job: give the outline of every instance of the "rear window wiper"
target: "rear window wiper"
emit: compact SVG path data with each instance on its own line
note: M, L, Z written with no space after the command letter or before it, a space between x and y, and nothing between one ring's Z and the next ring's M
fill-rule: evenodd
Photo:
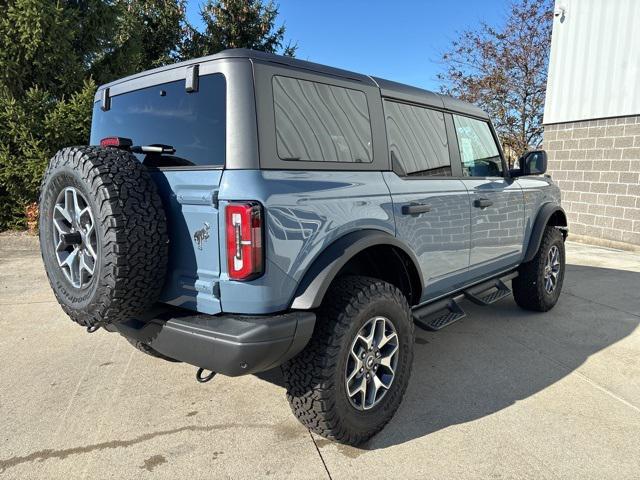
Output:
M124 137L106 137L100 140L100 146L105 147L113 147L129 151L133 153L154 154L167 154L172 155L177 151L173 146L164 144L155 144L134 146L131 139Z
M133 153L143 153L147 154L151 153L160 154L167 154L172 155L177 151L173 146L164 144L152 144L150 145L132 146L128 149Z

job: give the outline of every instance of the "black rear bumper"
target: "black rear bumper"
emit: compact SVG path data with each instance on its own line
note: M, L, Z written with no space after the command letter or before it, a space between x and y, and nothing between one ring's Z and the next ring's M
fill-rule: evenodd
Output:
M109 326L109 330L117 331L126 337L143 342L167 357L230 376L236 376L264 371L277 366L294 356L302 350L312 335L315 322L315 313L306 311L297 311L267 316L246 316L229 314L215 315L196 314L176 309L164 309L157 313L151 314L149 320L142 321L134 320Z

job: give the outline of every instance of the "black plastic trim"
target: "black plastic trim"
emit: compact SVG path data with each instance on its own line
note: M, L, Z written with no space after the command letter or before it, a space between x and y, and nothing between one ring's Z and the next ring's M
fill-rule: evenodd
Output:
M450 159L452 172L452 178L457 178L461 179L468 178L463 176L462 164L461 159L457 135L452 113L445 113L445 124L447 136L447 140Z
M137 320L111 325L109 330L116 330L125 337L143 342L154 350L170 358L229 376L237 376L260 372L276 367L302 350L311 337L315 323L315 312L300 311L264 316L249 316L228 314L214 315L200 314L170 307L166 307L151 315L151 319Z
M547 203L540 208L533 227L525 256L523 260L523 263L530 261L534 258L539 248L547 224L552 215L559 211L561 212L565 219L565 228L566 226L566 214L563 208L557 204Z
M316 308L320 305L327 290L338 273L346 263L358 253L369 247L379 245L388 245L396 247L405 252L412 260L422 283L422 275L418 260L413 252L394 236L379 230L359 230L345 235L327 247L312 264L304 275L292 300L291 308L305 310ZM420 294L424 287L421 283Z

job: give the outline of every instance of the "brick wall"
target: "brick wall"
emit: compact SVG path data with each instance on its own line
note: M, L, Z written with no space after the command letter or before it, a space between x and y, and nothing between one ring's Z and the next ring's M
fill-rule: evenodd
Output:
M571 234L590 238L601 244L617 242L640 246L640 116L636 116L549 125L544 126L544 147L549 154L548 172L561 188L563 206L569 217Z

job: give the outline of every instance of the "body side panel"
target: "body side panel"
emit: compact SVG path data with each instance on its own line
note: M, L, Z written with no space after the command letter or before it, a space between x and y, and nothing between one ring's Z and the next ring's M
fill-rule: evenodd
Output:
M523 255L524 225L524 212L523 193L519 184L511 179L499 177L476 178L468 177L463 180L470 193L471 219L470 280L495 274L518 264ZM481 199L487 199L494 203L486 208L475 207L475 202Z
M468 193L462 180L451 178L402 178L393 172L384 172L383 175L392 194L397 231L397 237L411 249L418 259L422 275L423 290L421 302L457 288L461 273L463 277L469 266L469 250L470 214ZM416 215L404 215L402 208L413 203L429 205L430 211Z
M219 195L221 212L228 200L259 200L264 207L266 220L265 247L266 266L264 275L256 280L245 282L230 281L226 274L227 268L223 261L220 285L223 311L261 314L281 311L288 308L301 279L316 258L331 244L348 233L365 229L379 230L394 236L395 227L391 197L380 172L356 172L249 170L226 170L223 175ZM226 259L226 238L223 226L224 219L221 214L220 256Z
M518 177L516 181L522 188L524 197L525 219L525 230L523 246L523 257L529 246L536 221L540 212L544 205L550 204L556 206L561 206L561 197L560 190L549 177L543 176L526 176L522 177Z

